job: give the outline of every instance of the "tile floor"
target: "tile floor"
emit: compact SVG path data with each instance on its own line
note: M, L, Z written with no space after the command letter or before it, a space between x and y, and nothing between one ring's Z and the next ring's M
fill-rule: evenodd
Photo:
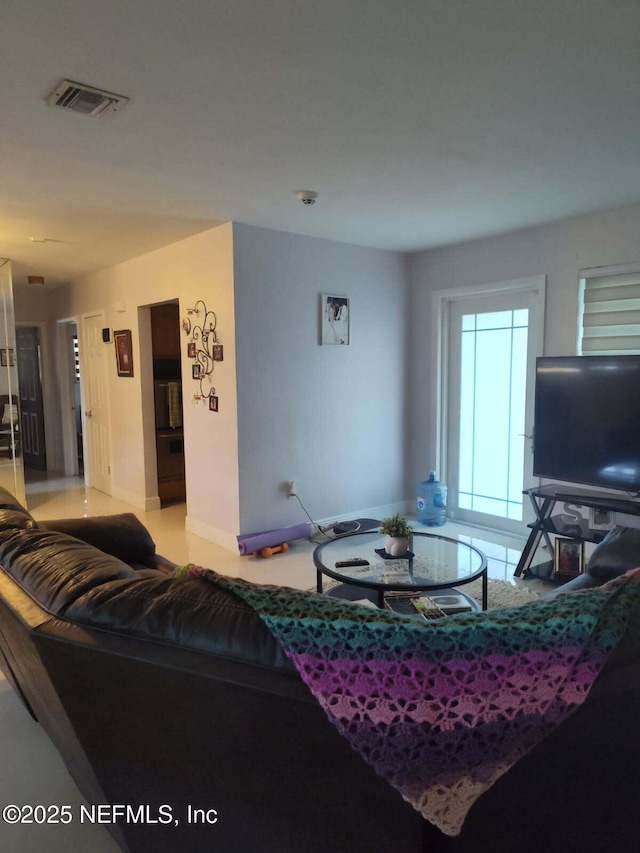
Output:
M327 540L321 533L317 535L314 542L302 540L291 543L289 552L264 559L254 556L240 556L184 530L186 504L176 504L163 509L145 512L134 508L93 489L86 489L80 478L67 478L56 475L36 475L32 473L27 484L27 501L30 512L39 520L67 517L91 516L124 512L134 512L150 531L159 553L179 564L191 562L213 568L223 574L242 577L255 582L279 584L305 589L315 584L315 572L311 553L317 544ZM449 522L444 527L432 530L476 546L488 557L489 577L508 581L531 588L531 583L512 578L525 539ZM305 513L300 509L300 521L306 521Z

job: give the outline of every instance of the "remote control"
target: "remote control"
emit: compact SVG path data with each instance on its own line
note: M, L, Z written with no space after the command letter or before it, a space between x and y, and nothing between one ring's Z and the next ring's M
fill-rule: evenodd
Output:
M360 567L369 566L370 562L362 558L355 557L345 560L335 562L335 568Z

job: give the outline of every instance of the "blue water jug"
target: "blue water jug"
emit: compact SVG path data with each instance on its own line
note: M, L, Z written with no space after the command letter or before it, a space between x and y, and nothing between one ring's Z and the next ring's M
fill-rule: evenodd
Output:
M446 522L446 508L447 486L436 479L436 472L431 470L428 480L419 483L417 493L417 521L426 526L443 526Z

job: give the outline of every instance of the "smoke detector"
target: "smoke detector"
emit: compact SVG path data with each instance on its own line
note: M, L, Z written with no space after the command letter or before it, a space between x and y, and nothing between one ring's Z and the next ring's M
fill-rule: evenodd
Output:
M296 192L297 198L305 205L311 205L315 204L318 196L317 192L309 190L303 190Z
M125 106L130 101L128 97L112 93L66 79L60 82L47 100L48 105L60 107L89 116L100 117L111 115Z

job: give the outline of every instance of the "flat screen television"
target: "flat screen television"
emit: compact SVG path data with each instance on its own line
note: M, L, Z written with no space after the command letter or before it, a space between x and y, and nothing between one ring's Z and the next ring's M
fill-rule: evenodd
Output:
M640 492L640 355L601 356L540 357L536 366L534 437L534 476L636 493Z

